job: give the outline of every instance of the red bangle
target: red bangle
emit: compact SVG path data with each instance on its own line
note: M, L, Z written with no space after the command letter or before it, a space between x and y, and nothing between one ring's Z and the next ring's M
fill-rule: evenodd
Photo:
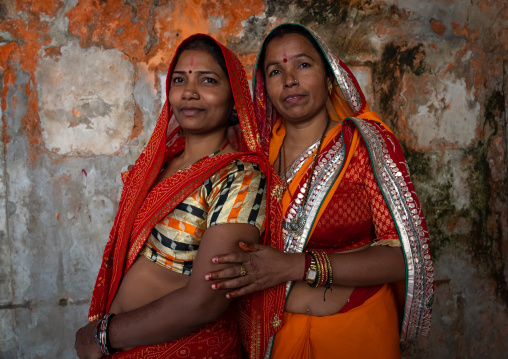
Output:
M311 255L307 252L305 252L305 265L303 277L302 281L306 281L307 272L308 272L311 262Z
M321 270L320 269L320 274L317 286L321 287L322 285L323 287L326 282L328 274L325 261L324 262L323 252L322 250L318 250L314 253L316 254L316 259Z

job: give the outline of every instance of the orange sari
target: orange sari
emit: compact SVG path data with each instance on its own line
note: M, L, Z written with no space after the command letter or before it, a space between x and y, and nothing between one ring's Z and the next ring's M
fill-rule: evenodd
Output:
M401 147L391 130L381 121L376 113L371 111L354 76L344 63L332 54L324 42L316 35L300 25L290 24L300 27L309 33L323 53L336 79L338 86L334 86L326 105L328 114L337 124L324 138L321 151L316 158L316 170L306 205L303 209L305 222L300 233L283 230L284 250L291 253L300 253L304 251L321 217L330 203L363 139L368 150L372 169L399 237L395 241L402 246L406 262L406 281L396 285L386 284L363 303L346 312L324 317L315 317L302 314L284 313L285 324L272 341L266 355L278 358L323 358L336 357L359 358L381 357L379 353L385 353L387 358L400 357L399 340L413 339L428 332L430 325L433 296L433 267L428 245L428 233L421 207L413 187ZM263 148L271 164L275 162L285 135L285 124L267 97L263 76L258 63L254 77L254 104ZM302 155L295 163L288 189L283 196L283 221L291 222L301 203L297 197L293 199L290 193L303 193L302 187L306 185L311 172L312 156ZM292 283L287 283L287 294L291 289Z
M136 259L152 228L181 202L191 194L208 178L218 170L235 160L242 160L258 164L266 176L268 189L267 197L266 230L260 241L265 244L282 249L280 222L280 204L272 194L280 183L261 151L247 79L242 64L230 50L218 43L225 58L232 91L240 125L228 128L228 137L233 146L240 152L214 156L201 160L186 170L177 172L157 186L157 194L146 197L164 162L184 149L184 139L173 115L170 102L166 102L150 140L131 170L123 174L124 186L114 224L104 251L103 259L94 289L88 319L93 322L107 313L123 278ZM213 357L236 358L240 356L239 335L231 313L227 313L221 319L186 337L167 343L135 348L126 352L115 353L114 358L189 358ZM241 309L235 312L235 319L240 329L241 339L251 358L260 358L264 353L270 337L278 328L273 325L274 318L282 318L284 289L281 285L243 298ZM167 74L166 94L168 94L175 62L174 58ZM200 34L192 36L185 41L208 36Z

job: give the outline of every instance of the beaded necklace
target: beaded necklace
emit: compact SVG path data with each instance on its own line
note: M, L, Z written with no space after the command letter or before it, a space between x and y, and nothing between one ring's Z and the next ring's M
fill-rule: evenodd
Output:
M204 159L212 157L219 153L221 151L225 149L228 145L229 144L229 140L227 139L223 145L222 146L222 147L217 150L209 155L206 156L199 159L195 162L192 164L195 164L203 160Z
M176 172L176 173L180 172L184 172L188 170L191 166L207 158L210 158L214 156L226 148L229 144L230 143L228 139L226 139L225 143L218 149L212 153L199 159L192 164L185 167L177 171ZM159 173L161 173L165 171L169 163L169 161L162 166L162 167Z
M295 217L288 222L283 222L283 228L290 233L297 235L301 234L306 222L305 209L307 203L309 198L309 194L311 187L318 156L320 152L323 141L327 131L330 124L330 117L328 117L326 126L319 141L319 145L317 151L313 156L312 168L307 184L305 192L305 196L302 204L296 207L296 213ZM278 173L281 178L281 172L282 154L284 146L284 139L283 143L279 150L279 164ZM289 187L287 186L286 169L285 167L284 172L284 182L292 200L293 200L293 196L289 190ZM285 148L284 151L284 165L286 165L285 160Z

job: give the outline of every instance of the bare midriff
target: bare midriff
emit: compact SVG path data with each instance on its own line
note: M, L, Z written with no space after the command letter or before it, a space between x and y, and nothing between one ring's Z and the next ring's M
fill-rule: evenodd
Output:
M138 256L138 257L123 279L109 311L111 313L117 314L139 308L185 286L191 278L189 276L175 272L152 262L144 256Z
M286 312L304 314L315 316L326 316L336 314L347 302L355 287L346 287L337 285L333 285L325 293L326 288L322 287L312 288L306 282L301 281L295 282L286 303L285 310Z
M335 314L339 312L349 300L351 294L356 287L350 286L333 285L327 290L323 287L310 287L305 281L296 281L293 285L290 293L286 301L285 311L292 313L305 314L315 316L326 316ZM359 251L367 248L371 245L367 245L353 250L342 252L340 253L346 253Z

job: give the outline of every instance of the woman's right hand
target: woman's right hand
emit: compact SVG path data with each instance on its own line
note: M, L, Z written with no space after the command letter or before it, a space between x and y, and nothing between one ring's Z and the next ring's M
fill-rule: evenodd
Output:
M273 287L281 283L292 280L301 280L304 271L305 261L303 254L288 254L269 246L258 244L248 244L243 242L239 242L239 246L243 251L239 253L233 253L217 256L212 258L212 263L235 263L238 265L209 273L205 276L205 280L213 281L222 280L211 285L213 289L236 289L226 295L228 298L232 298L241 296L265 289ZM240 275L242 267L246 270L246 275Z

